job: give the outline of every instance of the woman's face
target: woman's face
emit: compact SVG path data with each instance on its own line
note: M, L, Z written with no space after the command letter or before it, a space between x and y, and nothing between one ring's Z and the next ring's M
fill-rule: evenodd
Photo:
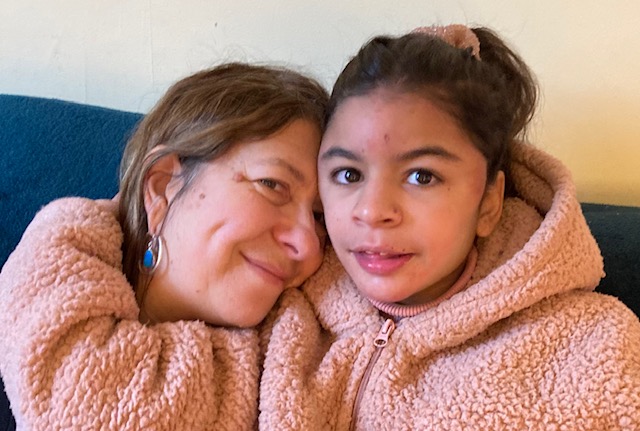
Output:
M143 307L148 318L154 321L201 320L214 325L247 327L259 323L266 315L284 289L298 286L320 266L325 235L323 227L316 222L315 212L321 211L318 198L316 164L321 132L307 120L296 120L268 138L237 144L225 155L202 166L194 180L171 207L161 231L166 245L164 255L148 287ZM184 182L175 174L166 187L167 202L171 201Z
M339 106L324 135L319 158L319 184L329 236L339 258L361 292L367 297L384 302L423 303L438 297L458 279L477 234L484 237L493 229L502 205L502 173L494 186L486 188L486 160L451 116L424 98L415 95L378 90L368 95L348 98Z

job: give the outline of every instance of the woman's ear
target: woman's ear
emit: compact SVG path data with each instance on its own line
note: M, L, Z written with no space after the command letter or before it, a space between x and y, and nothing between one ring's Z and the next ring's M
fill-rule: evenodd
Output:
M180 175L181 171L181 165L178 157L174 152L163 156L152 165L145 176L144 183L144 203L147 216L147 222L150 234L158 234L167 215L171 203L182 186L183 181Z
M476 232L477 237L486 237L491 234L498 223L501 217L504 198L505 184L505 176L503 171L499 171L493 183L488 185L481 202Z

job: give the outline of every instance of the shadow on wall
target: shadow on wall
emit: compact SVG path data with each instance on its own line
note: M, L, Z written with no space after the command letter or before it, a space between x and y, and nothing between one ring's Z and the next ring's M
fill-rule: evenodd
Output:
M612 96L598 97L570 94L562 95L552 101L544 99L541 112L542 128L541 138L535 140L536 144L558 157L569 167L575 180L579 199L584 202L592 202L634 206L640 205L640 100L622 97L614 100Z

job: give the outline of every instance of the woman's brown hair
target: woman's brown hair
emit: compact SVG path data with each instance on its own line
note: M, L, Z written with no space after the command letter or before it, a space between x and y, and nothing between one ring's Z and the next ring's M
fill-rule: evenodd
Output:
M178 197L189 187L201 164L212 161L226 153L234 144L269 137L294 120L305 119L321 128L328 97L326 90L316 81L294 71L284 68L236 63L230 63L196 73L175 83L142 120L125 148L120 169L120 221L124 232L123 255L123 270L132 286L137 287L140 274L139 266L149 238L143 191L146 176L151 166L167 154L175 154L181 163L184 186Z

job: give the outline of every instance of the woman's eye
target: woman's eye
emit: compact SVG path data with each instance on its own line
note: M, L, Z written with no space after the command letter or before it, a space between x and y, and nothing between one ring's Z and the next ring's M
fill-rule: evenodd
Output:
M325 223L324 212L320 211L313 211L313 214L315 222L320 225L325 226Z
M336 182L342 184L349 184L357 182L361 180L362 176L358 170L350 168L343 169L339 169L333 173L333 177Z
M264 192L266 197L268 198L276 204L279 205L286 203L290 198L289 194L289 190L287 186L281 182L277 180L270 178L262 178L255 181L255 183L259 185Z
M260 183L268 188L275 190L281 185L275 180L269 178L266 178L258 180Z
M434 175L430 172L421 168L410 173L407 180L410 184L419 185L428 185L432 183L435 179Z

